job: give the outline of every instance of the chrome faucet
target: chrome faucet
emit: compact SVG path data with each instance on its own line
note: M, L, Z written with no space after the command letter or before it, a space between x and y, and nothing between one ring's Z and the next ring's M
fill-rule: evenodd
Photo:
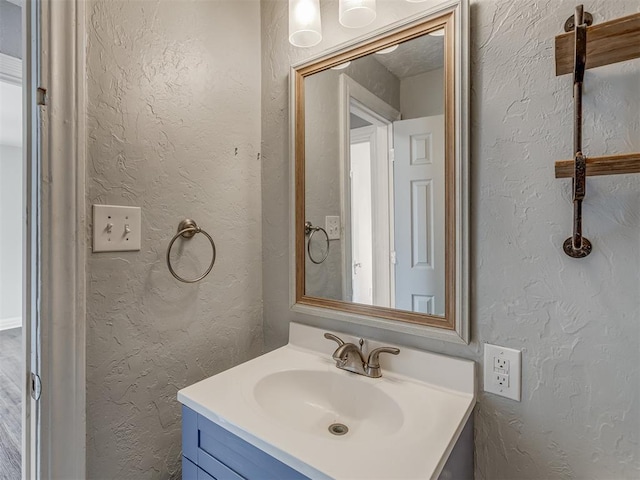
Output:
M388 353L396 355L401 351L397 348L391 347L380 347L375 349L370 352L366 361L362 349L365 340L360 339L359 346L352 343L346 343L337 336L330 333L325 333L324 337L334 341L338 344L338 348L334 352L332 357L336 362L336 367L351 372L373 378L378 378L382 376L379 361L379 355L382 353Z

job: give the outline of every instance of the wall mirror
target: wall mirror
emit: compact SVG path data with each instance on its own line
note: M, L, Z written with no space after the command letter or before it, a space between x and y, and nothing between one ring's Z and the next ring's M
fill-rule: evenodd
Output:
M291 68L293 188L292 199L292 301L294 310L399 331L464 343L470 338L467 315L468 276L467 219L468 181L468 68L467 3L448 1L419 16Z

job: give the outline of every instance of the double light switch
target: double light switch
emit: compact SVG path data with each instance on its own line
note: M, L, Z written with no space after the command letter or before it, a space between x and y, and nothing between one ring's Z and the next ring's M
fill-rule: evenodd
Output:
M138 207L103 205L93 205L93 252L126 251L136 251L141 249L141 209Z

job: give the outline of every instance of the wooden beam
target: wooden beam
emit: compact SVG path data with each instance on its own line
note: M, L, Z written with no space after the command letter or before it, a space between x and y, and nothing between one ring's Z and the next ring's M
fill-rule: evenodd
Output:
M630 15L587 27L587 58L586 65L587 69L628 60L640 58L640 13ZM568 32L555 37L556 76L573 72L574 60L574 32Z
M640 153L630 153L617 155L596 157L587 157L587 161L586 176L592 176L623 174L640 173ZM573 177L574 171L574 160L564 160L555 162L555 178L569 178Z

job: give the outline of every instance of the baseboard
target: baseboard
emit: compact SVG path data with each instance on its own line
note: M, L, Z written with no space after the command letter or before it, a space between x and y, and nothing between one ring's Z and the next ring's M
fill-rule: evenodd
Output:
M22 326L22 318L20 317L9 317L5 318L0 318L0 331L10 329L17 328Z

